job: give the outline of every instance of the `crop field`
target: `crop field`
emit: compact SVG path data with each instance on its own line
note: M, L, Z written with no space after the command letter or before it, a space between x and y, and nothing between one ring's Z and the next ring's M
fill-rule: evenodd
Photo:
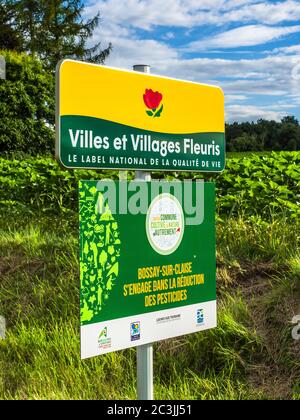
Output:
M227 152L226 155L227 159L235 158L248 157L255 156L253 155L260 156L268 156L275 152L267 151L248 151L246 152Z
M216 181L217 203L217 257L218 325L216 329L160 342L154 345L155 399L300 399L300 341L292 338L292 318L300 312L300 151L264 154L236 155L229 157L224 173L204 178ZM78 261L78 207L77 186L79 179L118 178L118 172L63 171L52 158L0 158L0 312L7 320L6 340L0 340L0 399L136 399L136 350L131 349L84 361L79 357L79 284ZM199 174L177 173L175 179L202 178ZM171 179L173 175L156 173L155 178Z

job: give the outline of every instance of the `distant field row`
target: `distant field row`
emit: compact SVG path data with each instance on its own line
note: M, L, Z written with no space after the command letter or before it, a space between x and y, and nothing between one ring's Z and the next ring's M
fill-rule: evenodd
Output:
M233 158L248 157L254 155L263 156L267 156L272 154L273 153L283 153L281 152L263 151L249 151L245 152L227 152L226 155L227 159Z
M278 213L285 213L287 217L297 219L300 213L300 152L283 152L264 155L254 154L244 157L231 158L227 160L226 169L220 174L205 174L181 172L175 173L155 173L152 177L162 179L195 179L204 178L216 182L217 204L219 215L234 214L268 216ZM50 214L77 212L78 206L77 188L79 179L94 179L111 178L117 180L119 175L118 171L90 171L84 170L66 171L61 169L54 159L50 158L11 159L0 158L0 206L10 213L19 212L25 213L39 211ZM133 172L128 172L129 178L133 178Z

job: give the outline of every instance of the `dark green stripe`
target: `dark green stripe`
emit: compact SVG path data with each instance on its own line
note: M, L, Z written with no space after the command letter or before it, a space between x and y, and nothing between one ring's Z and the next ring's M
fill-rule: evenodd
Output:
M225 163L225 134L216 132L208 133L174 134L169 134L140 129L109 121L90 117L67 115L60 118L60 159L62 164L67 167L82 168L95 168L102 169L106 168L158 170L182 170L219 172L224 169ZM140 150L135 151L132 146L131 135L135 136L139 135L150 136L152 141L158 140L160 148L165 144L179 142L180 153L169 153L164 158L159 152ZM109 137L109 149L86 148L76 147L72 146L69 129L72 129L74 134L79 130L88 131L88 139L92 130L93 136ZM184 143L187 138L193 139L193 145L201 145L203 154L192 153L191 148L184 152ZM116 137L121 137L127 135L126 151L114 149L113 142ZM219 156L206 153L209 149L213 150L213 142L215 151L218 147L220 152ZM120 161L115 161L118 156ZM203 162L208 162L206 167ZM133 160L138 158L138 162Z

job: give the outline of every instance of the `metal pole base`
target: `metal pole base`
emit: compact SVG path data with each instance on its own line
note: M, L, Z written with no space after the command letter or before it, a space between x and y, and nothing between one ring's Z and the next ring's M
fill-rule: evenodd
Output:
M138 400L153 400L153 348L152 344L142 345L137 347L137 392Z

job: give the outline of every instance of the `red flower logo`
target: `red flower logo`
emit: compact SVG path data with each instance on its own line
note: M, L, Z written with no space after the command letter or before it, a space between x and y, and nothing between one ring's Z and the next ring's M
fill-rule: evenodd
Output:
M155 92L151 89L146 89L144 94L143 97L144 102L146 106L149 110L146 110L146 112L149 116L154 117L160 117L163 109L163 104L160 106L163 96L162 94L157 91Z

